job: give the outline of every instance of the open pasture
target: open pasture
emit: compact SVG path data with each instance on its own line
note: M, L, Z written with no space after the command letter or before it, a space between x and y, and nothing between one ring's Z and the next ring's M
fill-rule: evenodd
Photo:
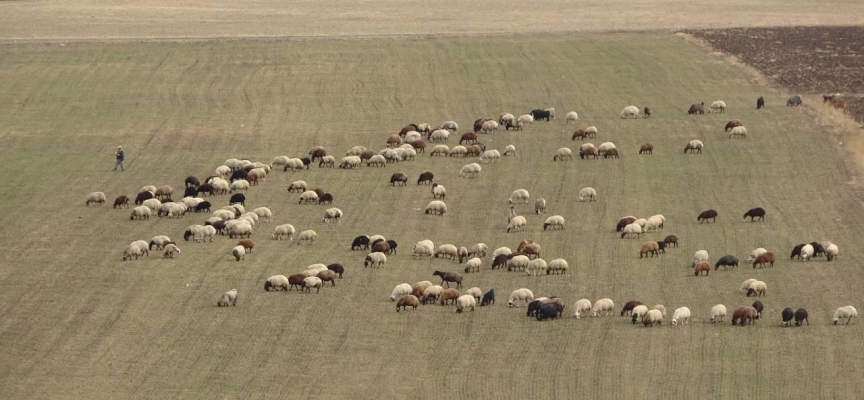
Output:
M321 0L317 1L303 0L287 2L276 0L218 0L203 2L195 0L69 0L61 1L39 0L0 0L0 38L7 40L73 40L78 39L107 40L146 39L306 37L363 36L511 34L648 30L665 30L762 26L827 25L854 25L864 23L864 3L857 0L732 0L720 2L708 0L648 0L636 2L621 0L596 1L586 0L554 0L541 3L529 3L517 0L481 0L473 1L443 0L434 4L393 0Z
M864 369L860 325L831 326L833 310L860 300L860 204L846 184L850 178L829 137L799 108L776 106L757 111L752 105L760 94L778 105L786 98L753 86L739 70L671 35L616 34L603 36L524 38L241 43L8 46L0 48L0 170L5 188L0 208L0 235L7 247L0 259L0 342L4 344L0 391L3 398L119 398L144 397L249 398L574 398L861 398ZM236 241L221 236L211 243L182 242L185 227L206 220L202 214L130 222L128 210L110 209L116 195L134 196L141 186L169 184L179 191L187 174L203 178L231 157L268 162L276 155L301 156L318 144L339 157L355 144L381 150L388 135L410 122L457 121L463 134L475 119L555 106L558 119L531 124L522 131L479 135L489 149L515 145L518 155L487 164L477 179L458 178L459 167L477 159L433 158L427 154L386 168L277 170L247 194L248 209L266 205L274 212L274 222L256 225L254 252L238 263L229 254ZM514 248L526 236L540 242L544 259L566 258L571 268L566 275L530 277L523 273L491 270L488 256L480 273L465 274L464 287L495 288L498 303L457 316L453 306L425 305L415 312L397 313L388 297L394 285L432 279L433 270L462 271L455 261L410 259L410 249L418 241ZM317 262L345 264L345 278L316 294L264 293L263 282L270 275L296 273ZM764 319L749 327L707 323L709 309L720 302L730 310L754 302L736 289L751 276L769 284ZM779 253L774 269L712 270L708 277L694 277L689 264L695 250L707 249L713 262L726 253L746 257L757 246ZM615 142L622 158L552 162L555 149L580 145L569 138L574 129L595 125L600 131L593 143ZM520 287L566 300L565 319L541 323L525 317L525 307L506 308L509 292ZM381 269L363 269L364 252L349 250L351 239L360 234L381 234L401 245ZM175 239L183 252L171 261L155 255L121 263L121 251L131 242L163 234ZM663 326L647 329L617 315L622 304L631 299L665 306L670 311ZM613 228L619 217L666 215L665 230L639 239L620 239ZM839 260L789 261L793 244L827 239L841 246ZM429 187L416 185L416 176L430 170L447 190L448 213L441 218L420 211L432 198ZM335 195L333 206L301 205L285 188L298 178ZM515 209L529 221L526 233L505 233L509 194L520 187L529 190L532 201ZM615 300L615 317L574 319L570 306L579 298ZM284 223L319 232L314 246L268 239L274 226ZM669 234L681 237L681 247L654 258L638 259L640 243ZM779 312L786 307L809 309L811 326L782 329ZM690 103L723 99L728 107L724 114L686 115ZM619 111L628 105L653 107L653 117L622 121ZM731 140L722 128L730 118L745 121L748 138ZM694 312L690 326L670 328L672 311L685 305ZM565 231L542 231L543 219L557 213L568 219ZM240 292L237 307L216 308L218 296L234 287ZM121 143L126 151L126 172L111 172L114 148ZM339 224L323 224L323 210L339 206L346 214ZM768 210L765 222L744 221L743 212L757 205ZM110 204L85 207L87 192L106 192ZM694 138L706 143L702 155L683 154L684 145ZM698 224L695 216L711 207L720 213L716 223ZM410 175L407 187L390 187L387 180L394 171ZM577 202L580 188L597 188L597 202ZM531 215L537 197L548 200L546 215ZM580 114L576 124L565 125L562 116L572 109ZM654 155L636 155L643 142L654 143ZM228 195L209 200L227 206Z

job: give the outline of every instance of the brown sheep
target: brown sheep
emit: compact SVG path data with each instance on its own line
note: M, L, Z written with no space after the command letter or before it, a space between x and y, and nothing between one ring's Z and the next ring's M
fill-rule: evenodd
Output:
M413 142L412 141L411 145L419 155L425 153L426 143L421 140L417 140Z
M637 220L635 217L630 216L626 217L620 218L616 225L616 232L620 232L623 228L630 224L635 222Z
M417 297L413 295L404 295L399 298L396 304L396 311L399 312L401 307L403 311L407 311L407 307L412 307L412 311L416 311L420 303Z
M432 276L438 276L442 278L442 283L447 282L447 286L449 287L449 282L453 282L457 283L457 288L462 287L462 282L463 278L461 274L454 272L449 272L435 271Z
M656 255L658 255L659 246L658 246L657 242L653 241L648 241L641 246L640 253L640 260L644 255L647 259L647 255L650 254L652 258Z
M665 247L678 247L678 237L674 235L668 235L664 240L667 246Z
M623 316L627 315L631 315L634 308L640 305L644 305L644 303L640 301L636 300L634 300L626 303L622 309L620 315Z
M531 238L526 238L521 241L517 247L516 252L521 252L527 245L535 243L535 241Z
M386 147L397 147L402 144L402 140L399 135L394 135L389 136L386 142Z
M328 269L328 270L323 271L319 272L316 276L323 282L331 281L331 287L336 285L335 284L335 279L337 275L334 271Z
M467 248L463 247L459 247L457 251L457 255L460 265L464 260L468 258L468 252Z
M580 151L580 159L586 159L593 156L594 160L595 159L599 158L597 149L592 147L591 147L581 150Z
M477 143L477 137L476 133L472 132L468 132L468 133L463 134L460 139L459 144L467 143L471 143L472 144Z
M456 300L460 295L458 289L449 288L444 290L440 297L440 305L444 306L446 303L455 304Z
M529 259L536 259L540 257L541 247L538 243L532 243L527 245L522 249L522 253L528 256Z
M126 195L122 195L118 197L117 197L114 202L113 208L117 209L116 208L124 206L129 207L129 199Z
M587 135L587 134L584 130L580 129L574 132L571 139L574 141L578 138L580 140L584 140L584 139Z
M650 143L645 143L641 145L639 152L639 154L653 154L653 145Z
M735 127L742 126L743 126L743 123L739 120L730 120L725 126L724 131L728 132L731 129Z
M469 156L479 157L482 152L482 149L477 145L472 145L467 147L466 157Z
M419 299L423 297L423 294L428 287L429 286L421 285L416 285L412 288L412 292L411 294ZM426 300L424 298L423 304L425 304Z
M399 138L404 138L407 134L408 132L415 131L417 128L413 125L408 125L404 127L403 127L398 134Z
M390 252L390 244L386 241L384 240L380 240L373 245L372 248L371 252L375 252L388 253Z
M766 263L773 267L776 259L775 253L771 252L767 252L760 255L754 260L753 265L754 270L758 264L762 269Z
M288 289L290 291L292 287L296 287L298 291L300 291L304 285L304 281L307 276L305 274L299 273L301 274L295 274L288 277L289 285L290 285Z
M170 186L166 185L165 185L158 188L157 189L154 194L154 197L159 198L164 198L162 199L169 197L173 194L173 190Z
M308 154L310 156L310 160L313 161L317 160L321 161L322 158L327 155L327 152L323 147L317 146L316 147L310 150Z
M243 246L245 251L248 253L251 253L254 246L254 244L252 240L248 239L242 239L236 244L239 246Z
M707 261L702 260L704 261L699 261L695 266L695 271L694 275L699 276L701 272L705 271L705 276L708 276L710 271L710 263Z
M608 149L604 154L604 159L609 158L620 158L619 155L618 150L616 149Z
M733 314L732 323L734 326L736 321L739 321L739 325L742 326L749 324L754 324L758 316L758 311L753 307L742 306L737 308L736 308Z

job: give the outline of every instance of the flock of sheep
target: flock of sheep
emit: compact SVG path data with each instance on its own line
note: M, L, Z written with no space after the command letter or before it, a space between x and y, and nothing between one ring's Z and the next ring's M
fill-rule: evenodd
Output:
M482 172L481 163L500 162L502 157L516 156L516 147L510 144L501 151L490 149L478 141L478 133L492 134L502 126L507 130L521 130L535 121L555 119L555 108L533 110L519 118L504 112L496 119L477 119L473 131L462 134L458 145L451 148L445 144L459 129L456 121L446 121L439 128L426 124L410 124L387 138L384 149L377 152L355 145L339 160L322 147L314 147L303 159L277 155L269 164L229 158L203 181L193 176L186 177L182 201L172 201L173 187L144 186L135 198L129 220L147 220L151 217L183 218L187 213L210 213L204 224L190 225L184 233L184 241L212 242L219 234L241 239L231 250L231 257L239 262L255 248L251 236L259 222L272 222L273 214L267 206L246 211L246 193L269 177L273 168L282 167L283 171L303 171L317 160L319 168L356 169L365 163L367 167L381 167L402 161L412 161L427 151L425 139L436 144L429 153L430 157L479 157L479 163L468 163L460 169L459 178L478 178ZM441 278L440 285L424 280L414 284L400 283L390 294L398 312L428 304L455 304L457 313L495 304L495 292L472 287L459 294L464 276L458 272L435 271L433 275ZM491 269L504 268L534 276L566 273L569 267L566 259L556 258L548 263L540 257L541 246L532 239L523 239L515 252L504 246L491 253ZM333 287L346 271L341 264L313 264L297 274L272 276L263 283L266 291L318 291L329 281ZM446 243L437 247L427 239L413 245L411 258L440 258L465 263L464 273L480 272L489 247L479 242L470 249ZM560 318L565 307L563 300L555 296L537 298L527 287L513 290L508 299L508 307L527 304L527 315L542 320ZM387 255L396 254L398 243L380 236L360 235L352 241L351 250L372 250L364 257L364 267L379 268L387 262ZM156 235L149 241L135 240L123 250L122 261L148 256L151 249L162 250L164 258L174 258L182 252L176 243L165 235ZM615 226L621 237L640 237L645 233L662 231L666 218L659 214L648 218L622 217ZM621 313L646 326L661 325L666 317L666 308L658 304L649 309L639 300L626 303ZM425 214L443 216L447 214L446 189L434 180L433 172L424 172L417 180L418 185L430 184L433 199L424 209ZM298 204L332 204L334 196L318 188L310 190L306 181L296 180L288 188L288 193L299 193ZM829 262L837 257L839 250L835 243L813 243L797 245L791 255L806 261L824 254ZM530 195L526 189L517 189L510 195L507 233L524 231L528 219L515 213L516 205L529 203ZM605 298L592 303L586 298L573 304L574 317L611 315L615 306L611 299ZM280 224L273 229L272 240L297 240L297 244L315 242L318 233L310 229L298 233L292 224ZM579 155L581 159L618 158L620 153L613 143L605 142L596 148L591 142L580 146ZM678 237L669 234L663 241L648 241L640 247L639 258L659 256L668 247L678 247ZM731 323L750 324L761 317L762 303L758 301L749 306L736 307ZM781 315L783 325L809 323L807 310L786 308ZM760 248L753 251L749 259L754 268L774 265L776 254ZM707 250L698 250L691 265L696 275L707 274L711 270ZM768 284L749 278L739 289L748 296L765 296ZM627 106L620 114L621 118L651 117L652 109ZM833 322L849 322L858 315L853 306L836 309ZM544 219L543 231L565 229L565 218L559 214ZM672 314L672 325L687 325L692 315L688 307L680 307ZM748 136L742 122L733 119L725 127L731 138ZM202 195L232 194L227 205L216 209ZM338 223L344 215L339 208L330 208L324 211L322 223ZM713 269L739 267L739 259L732 254L718 259ZM217 306L237 305L238 290L232 289L219 298ZM710 310L710 322L724 321L727 307L719 303ZM572 140L597 137L598 129L593 126L573 132ZM554 152L553 161L573 160L573 151L563 146ZM579 192L579 201L596 201L598 191L587 186ZM106 203L105 193L93 192L87 196L86 205ZM406 186L409 179L405 173L393 173L389 185ZM700 140L687 142L684 152L701 153L705 146ZM707 210L698 216L699 222L716 221L718 214L715 210ZM764 220L765 210L754 208L745 213L745 218ZM113 208L130 207L131 198L124 195L115 199ZM540 198L534 201L534 213L541 214L546 212L546 199ZM714 101L709 108L709 112L726 112L725 101ZM653 144L643 143L638 154L653 155ZM688 114L704 114L702 103L690 106ZM566 114L565 123L578 121L578 114L574 111ZM760 96L759 109L765 103Z

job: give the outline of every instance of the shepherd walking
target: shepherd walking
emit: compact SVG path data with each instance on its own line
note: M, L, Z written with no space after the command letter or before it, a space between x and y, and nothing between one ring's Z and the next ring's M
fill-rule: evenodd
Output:
M120 168L121 172L125 170L124 167L124 163L125 155L121 145L117 147L116 157L116 161L115 166L113 170L116 171L118 167Z

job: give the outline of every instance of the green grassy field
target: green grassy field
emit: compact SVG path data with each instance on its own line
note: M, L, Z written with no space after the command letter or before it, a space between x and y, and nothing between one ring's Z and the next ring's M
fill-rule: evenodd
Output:
M586 0L554 0L541 3L530 3L518 0L478 0L474 1L442 0L433 4L393 0L357 1L328 0L287 2L276 0L216 0L204 2L195 0L69 0L61 1L39 0L2 0L0 4L0 40L99 40L212 38L297 37L436 35L454 35L614 31L623 30L669 30L753 26L826 25L854 25L864 23L864 3L857 0L730 0L721 2L706 0L652 0L636 2L621 0L594 1Z
M0 342L4 346L0 377L0 397L9 398L437 398L859 398L864 389L856 379L864 373L860 325L831 326L833 309L859 301L862 278L856 269L862 254L855 231L864 221L831 138L800 109L782 106L785 97L755 86L739 70L672 35L609 34L572 37L296 42L23 45L0 47L0 170L4 180L0 235L8 247L0 259ZM298 157L320 144L339 157L354 144L380 150L387 136L407 123L457 120L463 133L474 119L511 111L518 116L538 107L556 107L560 120L532 124L522 132L499 132L481 138L492 149L515 144L519 155L486 166L478 179L458 179L459 168L472 160L419 156L417 161L351 171L317 168L295 173L277 171L247 194L249 209L265 205L274 211L274 223L256 226L254 252L238 264L229 255L235 241L222 236L212 243L181 242L185 227L207 219L200 214L176 220L128 221L129 211L82 204L90 191L132 196L143 186L169 184L179 191L186 175L207 176L227 158L241 157L268 162L277 154ZM396 314L388 297L395 284L431 279L433 270L462 270L455 262L411 260L411 245L423 239L469 247L477 242L514 248L526 236L541 243L545 260L564 257L572 269L564 276L528 277L521 273L485 269L465 276L465 287L495 288L499 304L458 316L452 306L425 306L414 313ZM507 309L509 291L523 286L540 296L559 295L569 306L581 298L612 298L618 308L632 298L668 307L667 325L649 330L618 316L576 320L568 308L565 320L540 323L525 317L525 308ZM316 294L266 293L261 288L268 275L297 273L314 263L340 262L349 269L344 279ZM719 302L731 309L753 302L735 290L751 276L769 284L764 320L749 328L707 323L709 309ZM757 246L780 253L774 269L712 272L709 277L694 278L688 264L695 250L708 249L713 261L726 253L745 258ZM573 129L597 125L596 144L612 140L622 152L621 160L551 162L555 149L580 145L569 140ZM298 178L332 193L346 217L337 225L322 224L323 206L300 206L285 187ZM401 244L382 270L362 269L365 252L349 251L350 240L360 234L383 234ZM183 254L171 261L155 256L121 263L121 250L131 242L162 234L178 239ZM520 187L549 202L547 215L533 215L529 204L516 209L530 221L526 233L505 234L508 195ZM620 240L612 228L620 216L665 214L667 229L638 240ZM788 251L797 243L828 239L841 246L839 261L789 262ZM422 171L432 171L448 193L449 215L434 218L419 212L432 198L428 187L414 184ZM273 227L282 222L319 232L313 247L269 240ZM678 234L682 246L654 259L638 259L640 243ZM778 312L786 307L809 309L811 326L780 329ZM721 99L729 105L725 115L687 116L690 103ZM751 136L731 141L721 130L729 119L743 119ZM651 119L621 120L618 113L626 105L653 106ZM672 310L685 305L695 313L690 327L669 327ZM565 231L542 232L543 218L557 213L568 219ZM215 308L219 295L232 287L241 292L237 308ZM127 151L126 173L112 172L114 148L121 143ZM769 211L765 223L745 223L740 215L758 205ZM586 185L598 189L598 203L578 203L577 192ZM711 207L720 212L717 224L697 224L695 215ZM683 146L693 138L706 143L703 155L683 155ZM392 188L386 183L394 171L410 175L408 188ZM571 109L580 112L577 125L564 126L563 115ZM655 144L654 156L635 154L643 141ZM753 103L764 94L770 107L757 112ZM216 196L213 204L227 205L227 196Z

